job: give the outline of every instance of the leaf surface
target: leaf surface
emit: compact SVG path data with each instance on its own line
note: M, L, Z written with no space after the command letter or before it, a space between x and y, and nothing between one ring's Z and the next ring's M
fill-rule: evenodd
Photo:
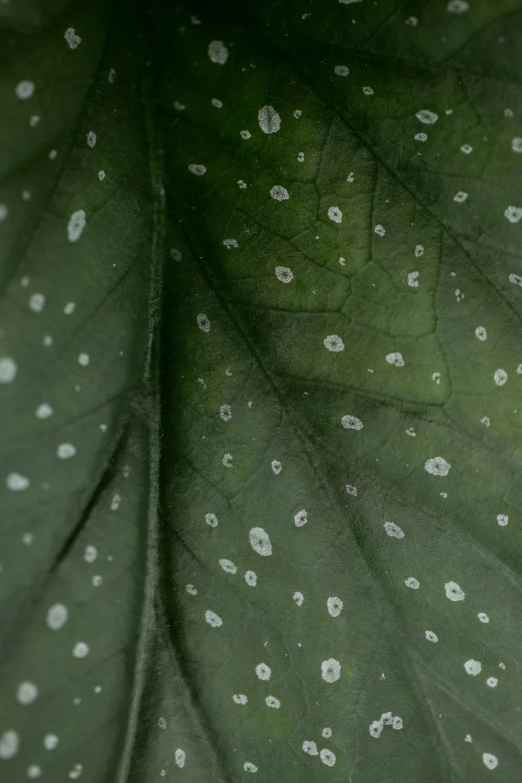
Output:
M0 762L13 782L37 775L97 781L239 781L252 774L265 781L488 781L515 782L520 766L520 462L519 387L522 375L520 325L520 111L520 2L300 2L128 7L100 3L21 8L6 16L2 185L2 372L4 553L2 557L3 672L0 717ZM15 86L30 78L36 87L29 98L18 97Z

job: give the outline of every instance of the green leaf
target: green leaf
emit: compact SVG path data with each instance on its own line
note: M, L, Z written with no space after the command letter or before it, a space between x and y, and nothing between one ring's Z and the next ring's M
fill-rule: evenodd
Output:
M168 781L235 783L251 776L265 783L518 781L522 754L519 666L522 641L520 524L521 263L521 4L516 0L386 0L163 4L11 1L0 6L2 24L0 246L2 253L0 372L3 536L1 590L0 775L11 783L33 778L113 783Z

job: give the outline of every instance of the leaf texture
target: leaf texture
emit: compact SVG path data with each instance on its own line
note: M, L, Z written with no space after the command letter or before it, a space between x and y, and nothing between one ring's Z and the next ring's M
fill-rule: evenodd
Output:
M1 250L2 270L0 389L3 430L2 665L0 720L0 768L10 782L36 777L122 783L155 780L228 783L244 780L432 783L518 779L520 766L520 507L521 267L520 2L513 0L266 2L139 5L94 3L3 5Z

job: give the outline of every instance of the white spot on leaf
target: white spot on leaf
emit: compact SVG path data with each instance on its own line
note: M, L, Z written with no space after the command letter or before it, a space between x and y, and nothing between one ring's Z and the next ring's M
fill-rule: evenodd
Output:
M83 558L86 563L92 564L96 560L98 556L98 552L95 546L91 545L86 545Z
M51 751L49 750L54 750L57 746L59 742L59 736L52 734L48 734L44 737L43 744L45 749Z
M35 293L30 296L29 301L29 308L34 312L38 313L42 311L44 307L45 303L45 296L40 293Z
M280 201L287 200L290 198L288 191L286 188L280 185L276 185L271 188L270 193L271 197L276 200Z
M28 705L35 701L38 695L38 688L34 683L30 682L22 682L18 687L16 697L18 702L22 705Z
M33 82L29 80L22 80L16 85L15 89L15 93L17 97L21 100L26 100L32 97L33 93L34 95L35 86Z
M493 754L487 753L486 752L482 754L482 759L484 764L488 769L492 770L497 768L499 763L497 756Z
M299 527L303 526L307 523L308 519L307 511L303 509L304 510L298 511L294 517L295 526Z
M344 343L342 339L339 335L329 335L323 339L323 343L325 347L328 350L332 352L339 352L343 351L345 347Z
M79 209L71 214L67 227L67 234L70 242L77 242L80 238L86 226L86 214L83 209Z
M290 283L293 279L293 274L291 270L287 267L281 266L275 266L275 274L278 280L286 284Z
M522 208L513 206L508 206L505 211L504 215L509 222L513 224L518 223L522 218Z
M221 627L223 623L222 619L214 612L211 610L205 610L205 620L210 626L214 628Z
M84 642L77 642L74 647L72 653L75 658L82 659L88 655L89 651L89 646Z
M252 549L261 556L268 556L272 555L272 545L269 536L263 528L259 527L253 527L249 533L249 539Z
M385 725L390 725L395 730L401 730L403 727L403 720L398 716L393 716L391 712L387 712L382 714L379 720L373 721L369 728L371 736L375 738L379 738Z
M341 667L340 662L333 658L331 658L326 660L321 663L321 674L322 678L325 682L330 683L336 682L340 677L341 671Z
M226 422L230 420L232 416L231 408L230 405L226 404L222 404L220 407L219 411L220 417L222 420Z
M47 626L52 630L58 630L62 628L68 620L69 614L67 608L63 604L57 603L49 608L47 612L46 621Z
M455 602L459 601L463 601L465 598L465 593L457 583L453 581L451 581L447 583L446 582L445 587L446 597L450 600Z
M18 752L20 744L20 738L17 732L12 730L5 730L0 737L0 759L5 760L13 758Z
M393 352L386 355L386 359L387 363L393 366L400 368L405 366L405 362L401 353L399 352Z
M405 535L402 529L394 523L386 521L383 526L388 536L396 538L401 539L405 537Z
M336 757L334 753L328 749L321 749L320 754L320 758L323 764L331 767L335 765L336 761Z
M468 11L470 6L468 0L450 0L447 6L447 10L449 13L460 14L464 13Z
M476 676L481 673L482 669L482 665L479 661L472 659L468 659L464 664L465 671L472 676Z
M13 472L7 475L6 481L6 485L9 490L14 491L22 491L28 488L30 484L30 480L26 477L16 472Z
M74 28L70 27L65 30L64 37L69 47L74 50L80 45L81 41L81 37L77 35Z
M200 313L197 317L197 322L198 326L203 332L208 333L211 327L211 323L206 314Z
M464 203L467 199L469 194L463 191L459 191L454 195L453 200L458 203Z
M57 451L57 456L61 459L68 459L74 457L76 453L76 449L75 446L69 443L63 443L58 446Z
M332 729L328 727L324 727L321 733L321 734L323 738L331 738L332 734Z
M205 165L201 164L189 164L188 166L188 170L192 173L197 176L202 176L206 173L207 169Z
M222 569L226 572L234 575L237 571L237 566L231 561L227 559L223 558L219 559L219 563Z
M342 599L335 597L329 597L327 600L327 607L329 614L333 617L338 617L342 611L344 605Z
M438 115L435 113L427 109L422 109L417 112L416 116L419 121L424 124L432 125L436 123L438 119Z
M507 382L508 376L505 370L499 368L495 371L494 376L494 381L497 386L503 386Z
M364 425L360 419L355 416L347 414L343 416L341 420L342 426L346 429L353 429L358 431L362 429Z
M269 681L272 673L270 667L264 663L260 663L255 667L255 671L256 675L260 680L265 681Z
M5 384L13 382L16 376L17 372L17 367L16 362L12 358L8 357L0 357L0 384Z
M425 463L424 467L426 471L432 475L439 476L447 476L451 467L450 463L448 463L444 458L440 457L429 458Z
M229 53L227 48L221 40L215 40L211 41L208 47L208 55L212 63L224 65L228 59Z
M257 575L254 571L250 570L249 570L244 574L245 581L249 586L254 587L257 585Z
M280 130L281 124L281 120L279 115L273 107L269 105L266 105L258 110L258 122L262 131L267 134L271 134Z
M329 219L336 223L341 223L342 219L342 212L338 206L332 206L328 208L328 215Z

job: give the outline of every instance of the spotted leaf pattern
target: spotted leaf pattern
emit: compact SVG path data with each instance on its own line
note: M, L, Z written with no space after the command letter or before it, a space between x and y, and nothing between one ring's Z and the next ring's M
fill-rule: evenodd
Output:
M11 783L30 779L130 783L154 780L229 783L245 780L323 783L518 781L521 762L521 584L520 395L522 380L521 154L522 8L519 0L275 0L163 3L9 1L0 5L2 47L0 189L0 364L2 549L1 566L0 776Z

